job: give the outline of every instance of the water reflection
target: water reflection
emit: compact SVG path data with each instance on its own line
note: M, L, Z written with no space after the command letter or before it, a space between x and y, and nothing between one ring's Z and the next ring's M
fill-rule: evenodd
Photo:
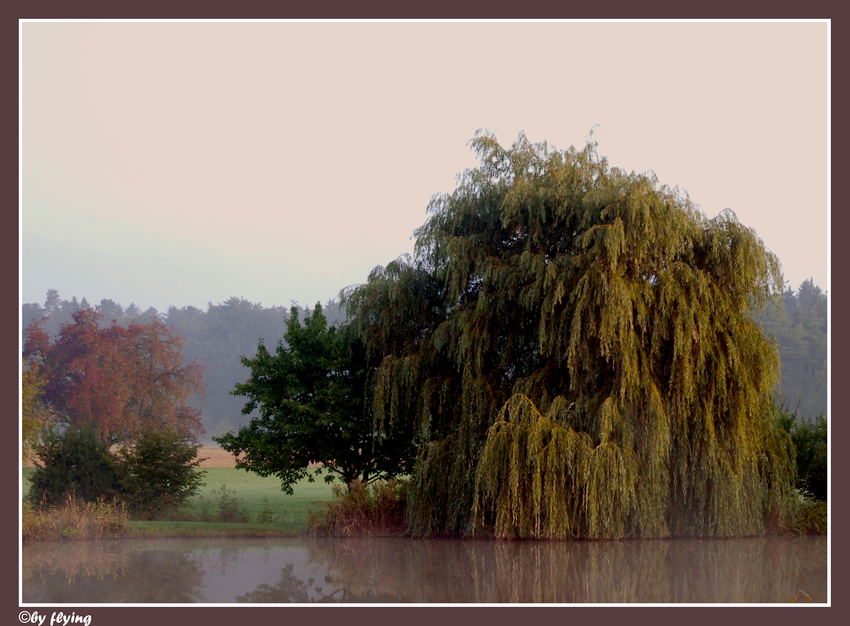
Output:
M194 603L204 601L199 591L204 578L204 569L192 549L146 549L143 542L104 541L54 542L50 541L34 546L24 546L22 565L23 601L37 603L123 603L127 602L154 603Z
M23 600L27 603L199 603L312 603L316 602L427 603L739 603L790 602L800 589L819 602L826 601L827 542L825 536L733 539L573 542L510 542L396 539L190 540L137 540L57 543L51 542L23 546Z

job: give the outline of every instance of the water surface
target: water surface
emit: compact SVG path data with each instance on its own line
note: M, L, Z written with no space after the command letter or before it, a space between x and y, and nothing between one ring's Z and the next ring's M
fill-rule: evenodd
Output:
M23 603L311 603L320 602L367 603L788 603L805 592L815 602L827 601L827 542L825 536L726 539L536 542L500 542L489 540L337 539L150 539L35 543L23 546Z

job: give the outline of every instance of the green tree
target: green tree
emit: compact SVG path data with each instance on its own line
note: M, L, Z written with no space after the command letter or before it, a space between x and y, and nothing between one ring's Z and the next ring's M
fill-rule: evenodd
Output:
M428 221L416 233L416 255L373 271L368 283L345 292L343 302L374 366L371 404L382 433L410 432L419 444L409 492L408 518L415 534L472 533L482 525L493 525L498 536L597 537L746 534L763 532L770 515L783 507L793 479L791 441L771 417L771 393L780 373L776 348L746 314L782 293L779 263L752 230L740 224L730 210L708 220L685 195L663 185L652 175L631 174L609 166L592 141L582 150L559 151L546 144L533 145L522 135L510 149L503 149L492 135L478 134L472 143L481 165L465 173L455 193L433 197Z
M203 483L204 472L197 469L203 459L198 457L199 446L174 432L149 429L142 432L132 446L123 447L119 450L120 484L121 497L127 504L130 512L135 518L153 519L165 510L181 508L190 497L197 494Z
M321 305L317 304L312 313L308 310L302 327L297 308L292 308L284 340L278 344L275 354L271 354L261 340L255 358L242 357L242 362L250 371L249 380L234 387L233 395L248 397L242 413L247 415L258 409L259 414L235 434L229 433L213 439L223 448L237 457L237 467L266 476L274 475L280 478L284 492L293 493L292 487L299 479L328 472L324 480L331 482L335 475L348 484L358 478L366 482L389 477L405 471L412 454L409 442L398 443L393 439L376 435L372 417L364 406L366 374L362 344L346 328L328 327ZM307 467L318 464L311 473Z

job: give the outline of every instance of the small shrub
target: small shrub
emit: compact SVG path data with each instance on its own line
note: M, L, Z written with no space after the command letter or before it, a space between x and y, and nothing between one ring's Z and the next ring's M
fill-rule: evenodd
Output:
M346 492L338 485L333 486L334 500L325 503L327 508L310 513L310 530L312 535L349 536L402 534L405 530L404 519L407 498L407 482L391 478L389 482L379 481L367 486L361 481L353 481Z
M797 524L797 530L802 533L823 534L827 533L828 517L827 503L823 501L812 500L806 503L798 513Z
M198 498L200 502L200 520L205 522L210 521L209 503L202 494Z
M268 497L263 496L263 507L258 516L257 521L259 523L275 523L279 521L277 516L274 515L269 502Z
M164 509L158 513L155 519L165 521L214 522L250 522L250 515L243 500L237 497L235 491L226 489L226 485L222 485L220 489L211 490L209 496L201 495L197 496L199 510L195 513L184 509L172 508ZM274 523L278 521L273 515L267 498L263 498L264 508L260 513L257 521L261 523Z
M212 490L210 493L218 498L219 511L215 521L224 522L250 522L250 517L243 501L237 498L234 491L228 491L225 484L218 490Z

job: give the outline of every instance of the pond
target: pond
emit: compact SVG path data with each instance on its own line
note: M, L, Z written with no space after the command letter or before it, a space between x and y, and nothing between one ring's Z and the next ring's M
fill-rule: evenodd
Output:
M22 598L24 603L364 603L791 603L795 597L827 602L827 538L825 536L756 538L554 542L380 538L336 539L149 539L36 543L24 545L22 555Z

